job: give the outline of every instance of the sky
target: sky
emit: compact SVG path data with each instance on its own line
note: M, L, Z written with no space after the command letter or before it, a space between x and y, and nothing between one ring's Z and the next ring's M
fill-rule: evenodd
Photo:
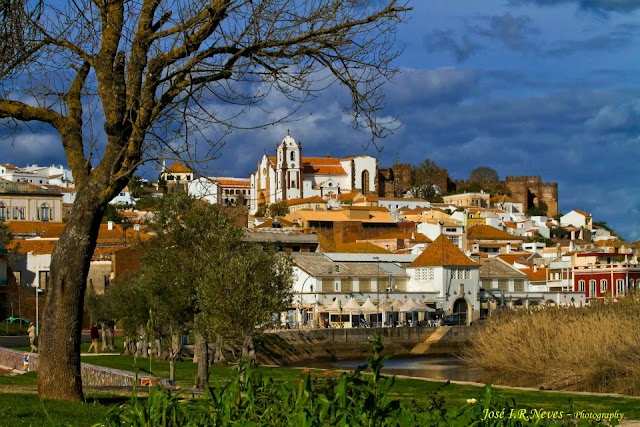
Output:
M254 172L263 153L273 155L276 144L288 133L303 144L303 156L342 156L368 154L377 157L382 168L397 162L416 164L427 158L446 169L453 179L466 179L476 166L491 166L501 176L539 175L544 182L558 182L559 210L565 213L577 208L592 214L595 221L604 221L628 241L640 240L640 0L413 0L407 22L398 29L398 40L405 48L394 64L400 70L385 88L387 106L382 116L397 118L398 130L378 143L382 152L369 145L367 129L354 129L343 113L348 94L334 85L300 110L296 120L253 131L237 131L228 136L217 160L203 168L207 175L245 177ZM20 165L66 163L56 135L33 127L0 141L0 162ZM269 99L266 110L247 112L246 123L259 122L265 115L285 108L277 96ZM149 165L141 171L152 177L156 172Z

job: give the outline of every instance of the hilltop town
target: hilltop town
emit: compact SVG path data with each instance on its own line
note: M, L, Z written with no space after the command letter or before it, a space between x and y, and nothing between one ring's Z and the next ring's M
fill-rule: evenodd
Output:
M302 144L288 134L276 146L273 155L262 155L250 177L205 177L181 161L164 166L155 184L136 178L114 200L100 231L87 282L88 289L102 294L112 280L139 267L141 252L137 242L147 238L145 222L153 213L153 199L174 191L183 191L208 203L225 205L235 210L248 240L276 246L280 251L291 253L294 264L294 303L281 317L282 326L299 328L418 325L441 323L468 324L484 319L500 307L529 307L539 305L584 305L596 300L620 298L635 293L640 285L639 242L624 242L603 223L578 208L563 214L558 211L558 185L535 176L453 180L443 168L432 168L419 183L415 166L404 164L382 167L374 157L364 155L339 158L303 156ZM12 260L0 251L0 284L13 286L0 286L0 319L9 316L16 307L19 292L46 298L50 259L76 195L71 173L62 166L33 166L0 165L0 221L5 221L13 237L7 248L14 253Z

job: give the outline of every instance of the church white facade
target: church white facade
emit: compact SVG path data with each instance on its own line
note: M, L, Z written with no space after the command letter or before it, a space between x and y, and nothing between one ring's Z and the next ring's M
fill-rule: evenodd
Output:
M328 198L332 195L357 191L365 195L377 194L376 182L377 170L377 160L370 156L352 156L343 158L321 157L302 157L302 145L288 134L276 148L276 156L270 156L264 155L258 164L257 171L250 176L251 188L251 195L250 212L254 214L260 204L269 204L293 199L306 198L317 196Z

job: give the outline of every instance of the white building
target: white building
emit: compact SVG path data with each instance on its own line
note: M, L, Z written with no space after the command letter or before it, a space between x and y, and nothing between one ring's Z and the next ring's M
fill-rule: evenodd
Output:
M276 146L276 156L270 156L264 155L258 164L257 171L250 176L251 194L250 212L254 213L260 204L270 204L291 199L306 198L317 196L325 198L333 195L358 191L365 195L376 194L377 160L370 156L355 156L342 158L322 157L302 157L302 145L287 134L280 144Z
M196 198L206 201L211 204L215 204L219 203L220 197L220 187L216 181L212 178L202 177L191 181L188 185L188 194Z

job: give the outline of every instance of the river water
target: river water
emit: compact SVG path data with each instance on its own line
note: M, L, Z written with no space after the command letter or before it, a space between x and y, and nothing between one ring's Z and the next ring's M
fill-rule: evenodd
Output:
M459 358L447 356L443 357L403 358L386 360L382 372L384 374L395 375L403 375L433 379L438 380L463 381L481 382L482 370ZM355 361L342 361L306 363L305 366L311 368L355 369L359 366L364 364L365 362L361 360Z

